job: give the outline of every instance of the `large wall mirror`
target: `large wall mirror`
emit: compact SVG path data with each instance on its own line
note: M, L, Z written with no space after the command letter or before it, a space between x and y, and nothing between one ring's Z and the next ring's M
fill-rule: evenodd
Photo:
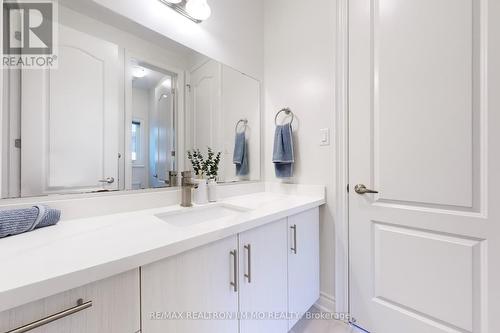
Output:
M255 79L100 7L91 1L68 1L59 1L58 19L58 68L44 70L2 69L3 82L1 148L1 198L15 198L56 194L135 190L175 186L172 176L174 172L192 169L187 155L187 151L199 151L206 156L208 148L220 153L221 158L217 178L217 182L231 182L259 180L261 171L260 132L261 83ZM240 167L243 160L240 149L244 150L245 168Z

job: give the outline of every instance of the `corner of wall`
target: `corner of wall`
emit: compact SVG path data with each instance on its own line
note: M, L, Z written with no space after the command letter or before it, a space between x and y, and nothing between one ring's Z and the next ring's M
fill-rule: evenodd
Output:
M335 301L334 297L325 293L321 292L320 297L314 306L319 310L322 312L334 313L335 311Z

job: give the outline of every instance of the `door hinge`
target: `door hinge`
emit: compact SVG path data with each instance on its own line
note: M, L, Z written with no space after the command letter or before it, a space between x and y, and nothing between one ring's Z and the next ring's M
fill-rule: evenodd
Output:
M186 84L187 89L188 87L188 92L191 92L191 85L190 84Z
M350 189L349 188L349 184L347 184L347 189L346 187L347 193L349 193Z
M14 147L17 148L21 148L21 139L15 139L14 143Z

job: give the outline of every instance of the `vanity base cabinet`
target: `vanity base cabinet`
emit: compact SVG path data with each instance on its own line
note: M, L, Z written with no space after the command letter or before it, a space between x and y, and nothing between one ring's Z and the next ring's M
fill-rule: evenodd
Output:
M319 208L316 208L293 216L288 217L288 233L289 237L288 258L288 309L291 314L298 314L289 320L289 330L300 320L300 316L311 308L318 299L320 295L319 239Z
M180 254L176 256L142 267L141 272L142 300L142 333L238 333L238 321L235 316L238 310L238 246L237 235Z
M287 308L287 221L285 219L239 234L240 267L240 312L243 317L240 321L240 328L239 333L286 333L288 329L288 323L286 318Z
M134 333L140 331L140 311L139 270L137 269L122 274L37 301L0 313L0 333L8 332L30 324L42 325L29 331L29 333ZM48 319L56 319L50 323ZM82 300L79 307L78 300Z
M287 333L300 318L319 299L319 209L313 209L303 213L270 223L180 254L141 268L142 333Z

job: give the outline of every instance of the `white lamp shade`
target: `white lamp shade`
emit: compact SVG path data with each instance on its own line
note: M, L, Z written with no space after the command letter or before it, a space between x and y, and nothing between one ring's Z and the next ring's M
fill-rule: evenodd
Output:
M177 4L182 2L182 0L165 0L166 2L174 4Z
M211 13L211 11L210 7L207 2L207 0L188 0L187 4L186 5L186 10L189 15L196 19L201 20L205 20L210 17Z

